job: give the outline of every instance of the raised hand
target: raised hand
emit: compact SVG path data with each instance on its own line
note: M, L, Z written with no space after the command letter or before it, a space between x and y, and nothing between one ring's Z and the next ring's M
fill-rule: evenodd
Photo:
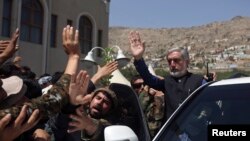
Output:
M89 76L86 71L81 70L78 74L77 77L74 73L71 77L71 80L69 88L69 92L70 102L71 104L76 105L82 104L84 105L89 103L90 101L89 96L85 96L87 95L87 91L89 80Z
M130 47L131 52L134 58L137 60L141 59L145 50L145 43L141 41L141 39L138 31L131 31L129 35Z
M10 58L14 55L18 48L16 46L17 40L19 36L19 31L20 30L16 29L15 34L14 32L11 38L11 40L7 41L0 41L0 64L1 64L6 61L6 60Z
M3 53L5 49L6 49L10 42L10 40L1 40L0 43L0 53Z
M62 36L63 42L63 46L65 51L69 56L73 55L77 55L80 56L79 39L79 31L77 30L76 29L74 34L74 28L69 26L70 25L66 26L63 30Z
M63 29L62 36L64 50L68 56L68 62L64 72L65 74L69 74L71 75L76 73L78 68L78 66L80 55L79 38L79 34L78 30L75 30L75 33L73 27L71 27L68 25Z
M116 70L118 66L118 62L116 61L111 61L113 62L109 62L102 67L98 68L97 74L98 73L99 73L103 75L104 76L110 75L112 72Z
M70 128L71 127L68 131L70 133L77 131L85 129L84 130L89 134L93 134L97 129L97 125L94 121L94 120L89 117L89 116L84 113L83 108L84 107L80 107L76 109L76 114L74 115L70 115L70 118L73 119L72 122L69 123Z
M113 62L109 62L102 67L98 66L98 70L93 76L91 79L91 81L95 84L103 77L110 75L112 72L116 70L118 66L118 62L116 61L111 61Z

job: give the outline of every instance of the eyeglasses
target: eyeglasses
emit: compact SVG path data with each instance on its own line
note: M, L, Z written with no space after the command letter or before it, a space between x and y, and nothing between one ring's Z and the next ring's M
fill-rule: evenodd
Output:
M184 59L180 58L168 58L167 60L169 64L171 64L173 60L174 63L178 63L182 61Z
M143 84L144 86L144 83L134 83L133 85L132 83L132 87L135 89L138 89L142 87Z

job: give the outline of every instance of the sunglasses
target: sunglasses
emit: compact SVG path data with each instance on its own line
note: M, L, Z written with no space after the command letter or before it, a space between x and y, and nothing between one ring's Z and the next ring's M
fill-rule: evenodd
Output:
M143 84L144 86L144 83L134 83L133 85L132 83L132 87L135 89L138 89L142 87Z

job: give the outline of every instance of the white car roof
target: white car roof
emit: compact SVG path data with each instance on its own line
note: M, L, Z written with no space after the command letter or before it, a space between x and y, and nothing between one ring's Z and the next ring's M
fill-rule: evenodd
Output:
M221 80L210 85L211 86L227 85L239 84L250 83L250 77L243 77L239 78L235 78L229 79Z

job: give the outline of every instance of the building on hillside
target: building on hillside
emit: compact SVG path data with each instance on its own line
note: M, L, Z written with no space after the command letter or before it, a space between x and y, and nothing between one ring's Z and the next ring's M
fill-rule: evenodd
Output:
M62 71L65 67L67 59L62 46L62 30L67 25L71 25L79 30L80 37L79 35L82 57L83 57L95 46L107 47L108 43L109 13L110 0L0 0L0 40L9 39L12 33L18 28L20 29L20 37L18 43L20 48L17 54L22 57L21 65L29 66L38 75L45 73L52 73L56 71Z

